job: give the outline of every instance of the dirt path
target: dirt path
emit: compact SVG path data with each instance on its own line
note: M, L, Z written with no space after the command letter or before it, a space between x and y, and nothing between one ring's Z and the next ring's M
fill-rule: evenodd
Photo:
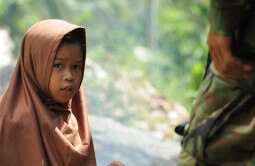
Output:
M109 118L90 115L90 122L92 130L96 153L98 165L102 166L106 165L110 161L117 159L122 161L128 166L172 166L176 165L176 159L178 154L180 150L180 143L172 140L163 140L158 133L152 132L147 132L139 130L138 129L125 126Z

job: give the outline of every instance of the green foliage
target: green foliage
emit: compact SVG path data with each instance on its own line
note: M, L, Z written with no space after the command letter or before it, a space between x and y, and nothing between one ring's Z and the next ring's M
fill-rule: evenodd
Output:
M165 63L160 63L158 73L164 76L155 84L162 93L172 99L179 101L184 104L189 108L196 93L195 93L200 83L206 58L206 47L205 43L207 31L206 24L207 26L207 10L208 2L194 1L186 7L185 1L162 1L160 9L159 20L159 45L161 53L164 58Z
M116 69L120 68L124 69L129 73L137 72L142 73L144 80L149 80L162 96L166 96L168 99L180 102L189 108L195 95L201 79L206 58L206 43L208 2L203 0L196 0L188 2L184 0L142 0L138 1L132 0L99 0L95 1L89 0L75 0L71 1L57 0L40 0L36 1L32 0L16 0L8 1L0 0L0 27L7 28L16 44L14 55L17 56L21 39L24 33L29 26L39 20L50 18L58 18L67 20L76 24L84 25L87 29L88 57L92 59L103 66L111 78L111 83L114 84L118 79L118 73ZM109 93L108 98L117 102L119 98L114 98L109 89Z

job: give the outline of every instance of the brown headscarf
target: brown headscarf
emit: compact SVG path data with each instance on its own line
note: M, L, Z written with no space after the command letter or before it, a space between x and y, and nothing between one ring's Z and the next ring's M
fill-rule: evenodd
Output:
M70 165L79 166L95 166L96 162L91 134L88 122L86 102L83 92L80 89L68 105L59 105L50 99L49 82L54 59L56 55L58 47L65 34L74 31L79 31L81 38L84 38L85 45L85 28L75 25L62 20L43 20L33 25L26 33L23 39L20 55L10 83L0 102L0 164L7 166L21 165L22 166L37 166L41 165L64 166ZM84 54L84 65L86 57Z

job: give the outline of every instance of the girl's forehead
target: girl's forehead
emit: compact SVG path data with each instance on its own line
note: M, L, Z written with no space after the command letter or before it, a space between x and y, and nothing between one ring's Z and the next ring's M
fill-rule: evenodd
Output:
M58 60L56 59L63 60L67 60L69 59L77 61L82 61L83 59L83 55L82 50L80 45L75 43L74 44L64 43L63 44L62 43L58 49L55 59Z

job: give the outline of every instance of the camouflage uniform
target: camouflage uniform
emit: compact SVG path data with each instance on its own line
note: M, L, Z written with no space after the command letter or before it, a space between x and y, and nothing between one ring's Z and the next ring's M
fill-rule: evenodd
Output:
M230 83L220 76L212 63L210 66L209 71L205 78L202 82L191 113L189 126L186 126L184 136L182 142L182 150L179 157L177 166L255 166L255 109L254 84L255 78L247 78L244 80L238 80L236 84ZM211 30L217 33L229 36L235 34L238 29L241 19L252 6L254 2L250 0L211 0L210 9L210 22ZM253 35L249 42L255 44L255 36Z

